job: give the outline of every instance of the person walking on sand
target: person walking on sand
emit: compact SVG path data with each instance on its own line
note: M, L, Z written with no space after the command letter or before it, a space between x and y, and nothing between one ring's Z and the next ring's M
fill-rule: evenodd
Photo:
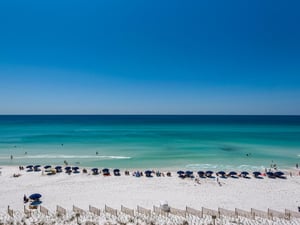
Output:
M28 199L26 195L24 194L23 200L25 204L26 203L28 202Z

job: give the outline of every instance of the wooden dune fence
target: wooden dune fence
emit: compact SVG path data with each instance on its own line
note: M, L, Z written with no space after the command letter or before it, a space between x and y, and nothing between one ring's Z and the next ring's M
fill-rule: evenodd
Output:
M269 218L269 216L267 212L251 208L251 213L253 214L253 218L258 217L265 218Z
M149 216L151 215L151 210L149 209L144 208L139 206L137 206L137 212L141 214L143 214Z
M85 210L82 209L73 205L73 209L72 207L73 211L73 212L77 213L81 215L84 215L86 213Z
M157 206L153 206L153 213L163 216L169 216L170 214L182 217L186 217L192 215L203 219L203 215L214 216L218 218L221 216L234 217L244 217L250 219L254 219L257 217L271 219L277 218L290 220L292 218L300 218L300 212L292 211L287 209L283 212L278 211L270 209L269 208L267 212L251 208L251 211L247 211L236 208L234 211L222 208L218 208L218 210L214 210L202 207L202 210L197 210L187 206L185 210L177 209L170 206L169 211L166 211ZM135 210L126 207L121 204L121 212L134 217L135 215ZM152 212L150 209L148 209L138 206L136 212L147 216L151 216ZM117 216L119 211L106 205L104 211L112 215ZM56 210L57 215L65 216L67 214L67 210L62 207L57 205ZM97 208L90 205L88 211L94 214L100 216L101 210ZM86 211L80 208L73 205L73 212L78 213L82 215L86 213ZM49 216L49 210L41 205L38 210L43 214ZM9 216L14 217L14 211L8 206L7 212ZM24 214L31 217L31 211L24 207Z
M90 212L96 215L100 216L100 214L101 210L97 208L90 205L89 206L89 212Z
M197 210L190 207L186 207L186 214L191 215L202 218L203 216L203 212L201 210Z
M24 213L27 217L31 217L31 211L27 209L26 208L24 204Z
M56 213L59 215L61 215L65 216L67 211L65 211L67 210L62 207L57 205L56 209Z
M203 214L212 216L216 216L218 219L219 215L219 212L215 210L207 209L209 208L202 207L202 210Z
M167 212L163 210L159 207L155 206L153 206L153 212L158 215L164 216L168 216L168 212Z
M277 210L268 209L268 213L269 219L273 219L274 217L277 218L289 219L285 213L283 212L275 211Z
M106 205L105 206L105 212L115 216L117 216L117 210L110 207Z
M229 210L222 208L218 208L219 215L222 216L232 217L236 217L237 215L235 211Z
M186 210L177 209L172 207L170 207L170 212L169 213L177 216L186 217Z
M290 211L292 210L285 209L285 213L288 219L289 218L290 219L292 217L296 218L300 218L300 212Z
M10 217L14 217L14 212L11 208L10 210L10 206L8 206L8 208L7 212Z
M253 219L253 214L251 212L243 210L236 208L235 209L236 215L242 217L248 218L249 219Z
M45 215L48 216L49 214L49 210L46 208L42 206L40 206L40 212Z
M121 206L121 212L131 216L134 217L134 210L132 209L128 209L130 208L124 207L122 204Z

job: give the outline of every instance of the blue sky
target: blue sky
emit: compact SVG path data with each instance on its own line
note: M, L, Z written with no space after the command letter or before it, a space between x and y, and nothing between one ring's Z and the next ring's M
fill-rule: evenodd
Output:
M300 115L300 5L299 1L164 1L107 1L54 1L12 1L0 1L0 114L296 114Z

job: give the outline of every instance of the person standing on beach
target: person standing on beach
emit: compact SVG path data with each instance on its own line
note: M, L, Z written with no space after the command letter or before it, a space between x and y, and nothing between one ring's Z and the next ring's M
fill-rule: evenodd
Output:
M13 155L12 156L11 154L10 159L13 160Z

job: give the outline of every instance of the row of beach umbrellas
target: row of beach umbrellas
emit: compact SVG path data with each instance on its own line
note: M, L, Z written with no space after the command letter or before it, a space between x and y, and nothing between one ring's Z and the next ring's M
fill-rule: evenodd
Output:
M228 174L224 171L218 171L215 175L222 177L227 177L225 176L233 177L238 176L238 172L232 171L231 170ZM91 170L95 176L96 175L101 171L104 176L108 176L110 175L110 171L107 167L101 170L97 168L92 168ZM285 178L283 173L282 171L278 171L276 172L267 172L266 175L270 178ZM194 177L194 172L192 171L184 171L180 170L176 172L179 176L180 177ZM211 176L215 173L214 172L209 170L207 171L198 171L197 174L201 177L213 177ZM63 169L68 173L79 173L79 167L75 166L75 167L68 166ZM57 166L53 168L52 167L51 165L47 165L43 167L43 168L47 170L54 169L58 172L62 172L63 170L62 166ZM29 165L25 167L30 171L40 171L41 165ZM246 171L242 171L239 175L239 176L243 177L247 177L250 173ZM259 178L262 174L261 172L257 171L256 171L252 173L254 177ZM150 170L146 170L145 173L146 177L151 177L153 171ZM114 169L113 172L115 176L120 176L120 170L118 169Z
M234 171L229 171L231 172L227 173L224 171L220 171L216 173L217 176L224 177L228 176L233 177L238 176L238 173ZM276 171L278 172L267 172L266 175L271 178L284 178L284 173L280 171ZM177 173L179 176L180 177L193 177L193 171L185 171L179 170L181 171L177 171ZM199 171L196 173L200 176L198 177L213 177L211 176L215 173L212 171ZM256 171L252 173L254 177L258 178L259 177L263 174L262 173L258 171ZM250 174L248 173L250 172L244 171L239 174L242 177L246 177Z
M80 168L76 166L74 167L68 166L63 169L68 173L71 172L75 173L79 173L79 170ZM47 165L43 167L43 168L47 170L55 169L57 173L58 172L62 172L63 170L62 166L58 166L52 167L51 165ZM25 167L29 170L27 171L41 171L41 165L29 165ZM104 176L105 175L110 175L110 170L107 168L105 168L101 170ZM100 170L97 168L93 168L91 169L94 174L98 174ZM118 169L114 169L113 172L116 176L120 175L120 170Z

